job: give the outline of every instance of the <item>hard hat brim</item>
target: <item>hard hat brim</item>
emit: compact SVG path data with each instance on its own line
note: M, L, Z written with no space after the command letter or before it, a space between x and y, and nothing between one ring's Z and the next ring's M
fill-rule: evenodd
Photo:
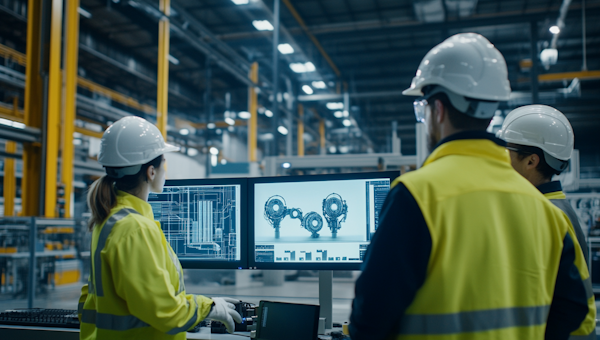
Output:
M416 88L411 87L411 88L406 89L401 93L405 96L422 96L424 95L420 88Z

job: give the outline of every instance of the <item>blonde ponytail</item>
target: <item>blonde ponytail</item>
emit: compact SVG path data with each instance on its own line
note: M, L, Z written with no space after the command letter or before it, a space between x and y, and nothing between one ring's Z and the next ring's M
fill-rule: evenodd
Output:
M111 209L117 204L117 194L114 185L115 180L105 175L90 185L87 197L87 202L91 212L91 216L88 222L88 227L91 232L95 225L100 224L109 216Z

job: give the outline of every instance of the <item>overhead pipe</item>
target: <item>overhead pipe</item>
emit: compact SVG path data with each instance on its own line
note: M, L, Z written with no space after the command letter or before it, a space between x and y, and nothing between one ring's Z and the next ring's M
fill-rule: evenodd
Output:
M557 25L561 31L563 29L565 25L564 21L568 12L569 6L571 2L571 0L563 0L563 2L560 8L559 13L559 17L557 21ZM557 42L560 32L558 33L553 35L551 46L552 50L557 48Z

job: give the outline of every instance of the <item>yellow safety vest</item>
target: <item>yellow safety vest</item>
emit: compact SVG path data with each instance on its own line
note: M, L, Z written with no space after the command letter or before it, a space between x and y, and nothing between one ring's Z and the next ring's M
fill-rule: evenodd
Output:
M437 147L420 170L400 176L393 184L403 183L415 199L428 226L432 244L426 278L401 320L396 339L543 339L565 237L568 232L575 243L576 261L582 281L588 279L589 275L580 249L567 217L525 179L512 169L506 149L489 140L451 140Z
M199 295L186 294L181 267L177 257L166 240L158 222L154 221L151 207L148 203L130 194L119 191L116 205L105 222L95 226L92 237L90 277L87 285L83 286L79 307L81 326L80 339L186 339L186 331L196 325L208 315L212 304L212 299Z
M570 340L583 339L596 340L596 322L595 318L597 314L594 293L588 295L588 314L585 319L577 330L571 333ZM575 223L578 223L576 214L573 209L569 207L569 203L566 199L566 196L562 190L544 193L543 195L564 212L571 221L575 220ZM591 285L591 278L588 278L584 284L591 286L587 289L592 292ZM581 239L581 237L576 237L579 243L586 241ZM573 235L578 233L573 229ZM582 247L582 249L587 250L587 247ZM571 229L575 226L571 225Z

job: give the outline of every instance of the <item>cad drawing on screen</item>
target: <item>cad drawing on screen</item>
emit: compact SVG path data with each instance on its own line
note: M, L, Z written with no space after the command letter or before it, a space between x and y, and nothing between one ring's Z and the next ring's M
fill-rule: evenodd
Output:
M264 216L267 221L275 228L275 239L280 239L280 231L281 221L288 215L293 219L299 219L301 227L312 233L311 238L319 238L319 232L323 226L323 218L318 212L309 212L305 216L300 208L288 208L285 199L279 195L273 195L265 202ZM332 233L332 238L336 238L338 230L341 228L341 223L345 222L347 214L347 204L338 193L332 193L323 200L322 207L325 218Z
M234 185L212 186L167 186L161 194L154 194L149 197L149 202L153 209L155 219L159 221L166 238L180 259L187 259L232 261L239 260L240 255L239 224L240 215L239 206L240 195L239 188Z

